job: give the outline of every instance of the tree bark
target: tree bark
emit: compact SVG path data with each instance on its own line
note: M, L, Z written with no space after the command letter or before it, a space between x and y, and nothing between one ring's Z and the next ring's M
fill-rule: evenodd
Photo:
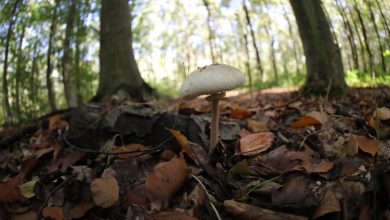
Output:
M305 84L302 88L303 91L310 91L315 94L325 94L328 92L332 95L336 95L345 93L347 89L344 77L344 71L339 47L334 42L328 21L322 8L320 0L289 0L295 15L306 58L306 64L307 72ZM330 85L330 91L327 90Z
M50 104L51 111L56 111L57 107L56 108L55 98L55 94L53 89L53 85L51 77L53 65L52 67L51 55L53 54L53 39L56 31L57 15L59 0L56 0L53 11L52 17L48 42L47 59L47 60L46 83L47 87L49 106Z
M292 46L293 54L296 65L296 74L300 73L301 71L299 65L300 67L300 64L298 56L298 51L297 44L295 39L291 22L287 13L287 11L284 6L283 9L283 14L287 22L288 26L289 34L291 37L292 42Z
M5 122L9 125L12 121L12 116L11 107L9 102L8 83L7 79L8 71L8 59L10 43L11 38L12 34L12 30L15 23L15 17L17 13L17 9L19 0L15 0L11 13L11 16L9 22L6 38L4 55L3 72L3 78L2 82L3 90L3 101L6 115Z
M260 54L256 41L255 32L254 32L249 13L248 9L246 5L246 0L243 0L242 3L243 11L244 9L247 25L247 27L249 27L252 40L252 43L254 48L256 60L256 67L259 73L259 76L260 80L261 80L264 74L263 73L262 60L261 62Z
M351 51L353 62L354 63L353 68L358 70L360 69L358 53L357 52L357 48L355 43L355 39L352 27L339 1L340 0L336 0L336 4L337 10L339 13L342 19L344 28L348 31L347 34L348 41L351 49ZM363 54L362 54L363 56L365 55Z
M133 53L132 44L131 27L129 5L128 0L115 0L117 1L102 0L100 31L100 51L99 55L100 63L99 84L96 96L91 101L99 101L117 94L120 99L130 98L137 101L142 101L146 99L148 95L153 95L154 90L145 83L141 76Z
M65 94L68 105L68 107L76 107L77 105L77 99L73 83L72 68L72 66L70 58L70 41L73 34L74 20L76 12L76 7L78 0L71 0L67 17L65 36L63 49L62 66L62 71L63 79Z
M385 61L385 59L384 55L385 51L382 45L380 33L379 35L379 29L377 25L375 20L375 16L371 5L371 2L366 1L366 4L368 8L370 16L375 32L378 42L380 53L381 62L383 73L386 73L386 69L387 69Z
M383 28L386 30L387 38L388 39L390 39L390 27L384 14L382 9L381 5L378 0L375 0L377 6L381 16L381 20ZM386 41L387 42L387 46L389 50L390 48L390 41Z
M372 78L374 79L375 77L374 67L373 58L372 52L370 46L366 28L364 24L364 21L360 10L357 5L356 0L353 0L353 6L358 16L358 20L362 29L363 39L364 39L364 43L369 59L369 70Z
M22 46L25 33L25 26L23 26L21 33L19 37L18 49L17 56L17 62L15 78L15 106L16 110L17 118L19 122L21 121L21 117L20 98L20 84L22 71L23 67L24 57L22 49Z
M208 0L203 0L203 3L206 8L207 12L207 24L209 35L209 41L210 53L212 60L213 63L216 63L215 47L214 42L214 32L211 26L211 12L209 7L209 3Z

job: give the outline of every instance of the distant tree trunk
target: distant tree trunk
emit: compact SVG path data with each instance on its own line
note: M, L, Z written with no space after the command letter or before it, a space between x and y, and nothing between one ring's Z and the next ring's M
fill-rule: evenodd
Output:
M21 74L24 64L24 57L22 47L24 37L25 33L25 26L23 26L21 33L19 37L18 47L17 56L17 61L15 79L15 104L17 117L19 122L21 121L21 117L20 100L20 88Z
M373 61L373 57L370 46L366 28L364 24L363 18L360 10L357 5L356 0L353 0L353 5L354 9L356 12L357 13L359 22L362 29L363 39L364 39L364 43L369 59L369 67L370 73L372 78L375 78L374 66Z
M283 14L286 20L287 21L289 34L291 38L293 50L293 54L296 66L296 73L300 73L301 72L300 67L299 69L300 64L298 56L298 52L297 45L294 35L292 26L289 17L285 8L283 8L284 13Z
M3 101L6 115L6 119L5 122L9 125L12 121L12 114L10 105L9 101L8 84L7 78L8 72L8 59L10 42L13 30L13 28L15 21L15 17L17 13L17 9L19 0L15 0L11 13L11 16L9 22L6 38L4 55L3 72L2 88L3 90Z
M279 80L279 76L277 67L276 62L276 57L275 42L275 38L273 34L271 32L271 21L268 15L267 16L267 25L265 29L268 36L269 39L270 37L270 53L272 68L274 74L274 78L277 83ZM266 2L264 2L265 7L266 5L266 9L267 11L269 10L268 3Z
M248 9L246 5L246 0L243 0L242 3L243 10L244 10L247 23L248 28L249 27L252 40L252 43L255 51L256 63L256 67L259 73L259 76L260 80L261 80L264 74L263 73L262 60L261 62L260 54L256 41L255 32L254 32L249 13Z
M37 63L38 57L38 41L35 41L33 48L32 66L31 69L29 81L29 98L33 106L31 106L28 110L29 116L30 118L34 118L35 116L35 109L36 111L35 105L37 105L36 101L37 91L36 81L38 80L38 76L37 78L36 76L38 72L38 61Z
M238 22L238 26L240 34L242 35L243 43L245 51L245 71L247 75L248 79L248 85L250 93L251 99L253 98L253 93L252 95L253 89L253 85L251 71L250 62L249 45L247 32L247 28L241 24L239 15L237 13L236 15L236 19Z
M138 69L132 48L131 22L130 17L129 4L128 0L118 0L114 1L106 0L102 0L100 30L100 52L99 56L100 60L100 75L97 93L93 99L93 101L103 100L105 98L109 98L114 95L118 95L120 99L129 98L140 101L145 100L146 95L151 95L155 92L143 80Z
M77 0L71 0L70 6L69 8L66 26L65 36L63 49L62 66L62 71L63 79L65 94L68 105L68 107L76 107L77 105L77 101L76 92L74 88L73 82L72 69L72 65L70 57L70 40L73 33L74 21L76 10Z
M51 78L52 70L53 66L51 61L51 57L53 53L53 39L56 31L57 15L59 0L56 0L53 11L52 17L48 42L47 59L47 60L46 83L47 87L49 106L50 104L51 111L55 111L57 109L55 101L55 96L54 92Z
M354 35L353 30L350 23L349 22L344 10L341 5L339 1L340 0L336 0L337 9L342 19L344 28L347 30L347 36L348 40L351 50L352 57L353 63L353 68L359 70L360 68L359 63L359 59L355 42L355 38ZM363 56L365 55L363 54L362 54Z
M208 0L203 0L203 3L206 8L207 12L207 24L209 35L209 37L208 42L209 40L210 53L212 60L213 63L216 63L215 47L214 42L214 32L211 25L211 12L209 7L209 3Z
M388 23L387 24L387 20L383 12L381 5L378 0L375 0L377 6L381 16L381 20L383 28L386 30L387 39L390 39L390 27ZM387 46L389 50L390 48L390 42L389 40L385 42L387 42Z
M382 37L380 36L378 27L375 20L375 16L371 5L371 2L367 2L366 0L366 4L368 8L370 16L377 38L380 51L381 64L382 66L383 73L386 73L386 69L387 69L385 61L385 59L384 55L385 51L382 45L381 39Z
M304 91L310 91L315 94L325 94L329 85L331 85L329 93L333 95L345 93L347 88L345 81L343 66L339 47L334 42L328 21L322 8L320 0L289 0L295 15L303 46L306 58L306 62L307 74L305 83L302 89Z

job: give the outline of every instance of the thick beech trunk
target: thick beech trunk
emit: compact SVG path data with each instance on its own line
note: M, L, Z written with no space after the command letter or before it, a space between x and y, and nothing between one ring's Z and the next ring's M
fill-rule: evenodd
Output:
M309 90L313 93L318 94L325 94L330 84L331 86L329 92L333 95L345 93L347 88L344 77L344 72L341 58L340 49L333 39L329 23L322 8L320 0L290 0L297 22L306 58L306 64L307 72L305 84L302 89L305 91Z

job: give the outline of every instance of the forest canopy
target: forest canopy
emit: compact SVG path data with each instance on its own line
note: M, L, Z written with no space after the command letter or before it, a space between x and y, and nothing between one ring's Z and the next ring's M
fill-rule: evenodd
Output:
M306 67L305 47L302 43L302 32L298 29L294 0L202 0L192 1L176 0L172 1L130 0L123 19L127 17L129 21L127 25L129 42L124 40L130 46L123 46L129 49L136 62L133 66L137 67L142 79L141 85L147 84L159 93L176 97L177 91L187 74L198 67L214 63L225 63L236 67L246 74L248 79L243 89L253 88L258 89L273 86L292 86L299 87L305 83ZM57 109L76 106L90 101L96 94L99 84L99 74L102 62L101 48L102 44L101 20L103 15L102 5L107 1L85 0L11 0L0 2L0 67L2 82L0 120L10 122L24 121ZM390 2L385 0L323 0L318 2L325 16L330 29L331 38L337 49L328 58L333 61L335 54L340 54L345 80L349 86L364 86L390 82Z

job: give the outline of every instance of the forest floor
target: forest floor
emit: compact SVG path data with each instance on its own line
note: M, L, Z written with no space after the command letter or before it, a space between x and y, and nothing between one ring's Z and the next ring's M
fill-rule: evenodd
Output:
M183 102L179 100L138 104L129 102L117 103L113 101L101 104L88 104L79 108L65 110L48 115L26 124L0 128L0 219L145 219L371 219L390 219L390 87L374 88L351 88L347 96L335 98L301 96L295 90L271 89L229 97L220 102L220 140L217 150L210 156L208 152L210 104L202 98L189 102Z

